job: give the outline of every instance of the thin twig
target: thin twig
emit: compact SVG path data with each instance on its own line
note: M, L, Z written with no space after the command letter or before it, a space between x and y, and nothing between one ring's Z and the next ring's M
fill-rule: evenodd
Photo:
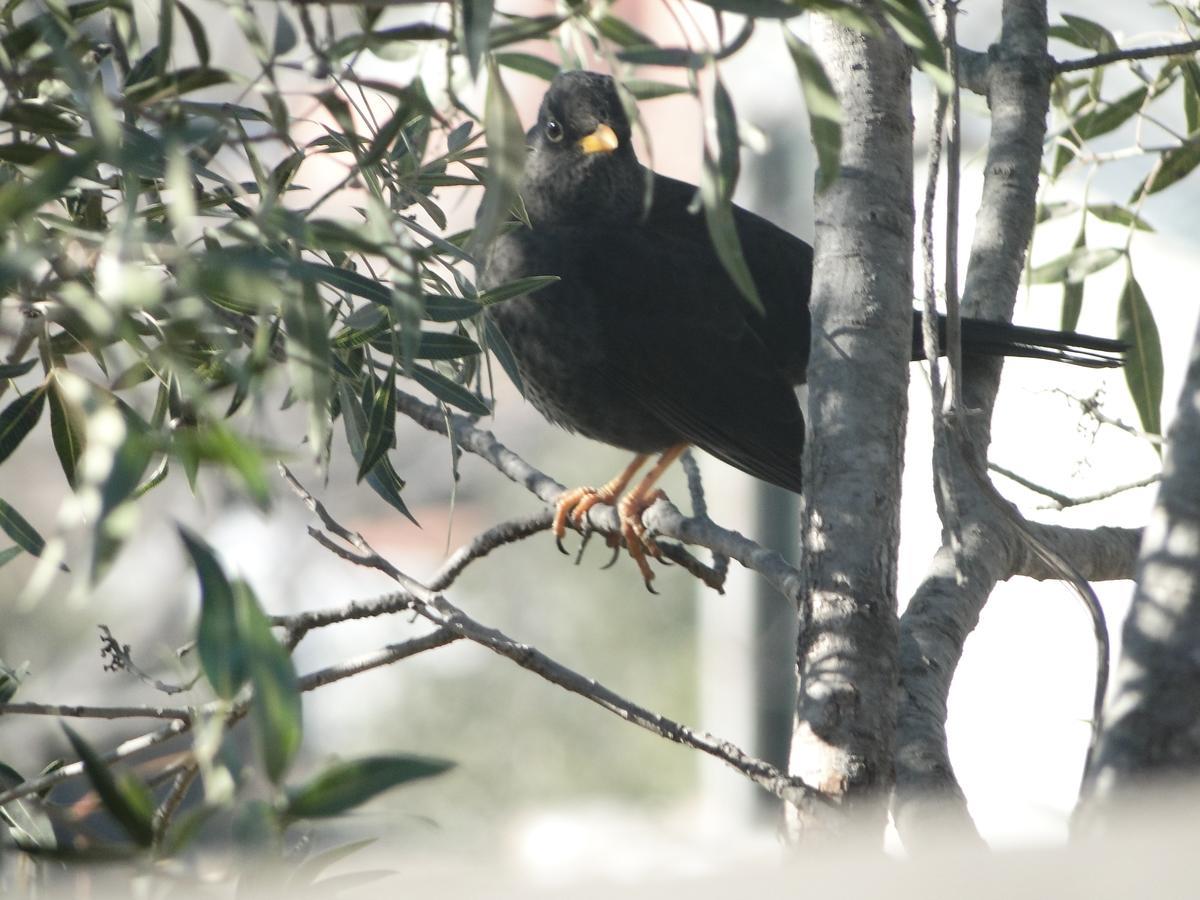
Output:
M423 652L441 647L458 640L461 636L445 628L440 628L423 636L393 644L308 674L298 680L299 691L306 692L345 679L369 670L392 664Z
M171 684L157 679L142 670L134 663L130 654L130 645L120 643L113 635L109 627L101 623L98 627L101 635L101 657L111 660L104 665L105 671L127 671L144 683L163 693L170 695L186 692L196 684L199 674L193 677L189 683L181 685Z
M1161 446L1163 442L1162 436L1146 432L1119 419L1111 417L1104 413L1100 406L1099 395L1094 395L1087 398L1080 398L1060 388L1054 388L1055 391L1078 405L1083 413L1101 424L1109 425L1150 443Z
M125 741L109 752L100 755L101 762L110 765L157 745L187 731L191 726L190 721L177 719L157 730ZM62 782L84 774L83 762L74 762L66 765L38 778L27 781L0 794L0 807L13 800L46 790Z
M1053 74L1059 74L1104 66L1114 62L1193 54L1200 51L1200 39L1185 42L1141 48L1119 50L1102 53L1076 60L1055 61L1052 65Z
M480 534L449 556L430 580L428 586L433 590L443 590L451 586L468 565L502 546L521 540L533 534L549 529L553 519L553 511L549 506L534 514L514 518L495 526Z
M57 716L72 718L92 718L107 719L140 718L172 719L190 721L192 713L189 709L145 706L102 706L50 704L31 702L0 703L0 716L8 714Z
M705 521L710 522L700 468L690 447L679 457L686 476L691 500L693 517ZM713 550L711 570L719 585L723 585L727 575L730 557ZM723 587L717 587L718 592L723 593Z
M443 628L423 636L387 646L377 651L310 673L298 679L298 691L307 692L374 668L381 667L457 640L460 636ZM223 701L214 701L193 711L183 711L186 717L178 717L162 728L126 741L99 758L110 766L191 729L195 716L219 710L225 705ZM0 793L0 807L19 798L44 791L62 782L84 774L83 762L76 762L64 766L44 776L26 782ZM249 709L249 697L238 701L225 715L227 728L239 721ZM305 623L305 616L311 616L312 628L336 618L331 611L295 616L296 623ZM160 776L168 776L195 764L187 757L159 772ZM11 707L23 707L30 704L6 704L0 711L25 712ZM130 716L140 716L145 714L141 707L130 708ZM341 621L356 617L342 611ZM392 603L391 609L401 608ZM28 712L41 713L35 709Z
M1087 495L1073 497L1036 483L995 463L989 462L988 468L1024 487L1053 501L1037 508L1061 510L1104 500L1128 491L1147 486L1161 481L1162 473L1155 473L1139 480Z
M928 169L921 228L924 287L922 315L922 334L924 353L928 364L933 426L933 474L938 511L955 557L961 553L962 541L957 500L949 476L951 464L949 446L951 438L944 383L941 376L940 355L943 349L939 334L936 300L933 224L948 98L937 91L928 154ZM946 24L945 42L952 41L953 3L943 3L943 13Z
M190 759L177 774L173 785L167 796L155 811L152 820L152 830L155 844L160 844L175 814L195 779L199 771L194 759Z

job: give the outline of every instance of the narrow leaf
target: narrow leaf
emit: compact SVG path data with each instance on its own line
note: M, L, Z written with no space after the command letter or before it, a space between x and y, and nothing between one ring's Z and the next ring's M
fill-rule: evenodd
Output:
M1200 127L1200 65L1193 59L1186 59L1181 64L1181 69L1183 76L1183 101L1188 134L1194 134Z
M0 528L20 547L35 557L39 557L45 548L45 541L37 531L6 501L0 498Z
M1094 50L1099 53L1105 53L1114 51L1118 49L1117 42L1109 30L1095 22L1080 16L1063 13L1062 17L1075 36L1077 45Z
M1078 118L1072 127L1081 139L1086 140L1111 132L1126 122L1142 108L1149 93L1148 88L1142 87L1132 91L1119 99Z
M1148 232L1155 232L1154 228L1142 218L1126 207L1118 204L1089 204L1087 208L1089 213L1104 221L1129 227Z
M1124 255L1124 250L1117 248L1100 248L1092 249L1081 246L1058 258L1033 269L1030 278L1031 282L1035 284L1057 283L1062 281L1073 282L1081 281L1091 274L1107 267Z
M1148 193L1157 193L1176 183L1192 172L1200 162L1200 137L1196 137L1186 143L1163 154L1161 166L1149 176L1153 181L1148 189Z
M18 847L36 850L54 850L58 845L52 822L38 796L15 799L0 808L0 820L6 823ZM25 779L14 769L0 762L0 790L10 790L24 783Z
M934 83L937 88L945 94L953 90L953 80L945 66L944 54L936 33L925 12L925 4L920 0L880 0L880 7L885 19L904 43L916 51L918 66Z
M636 65L651 65L667 67L678 67L694 69L702 69L708 60L704 54L682 48L663 48L652 46L634 46L617 51L617 58L624 62Z
M444 360L459 359L479 355L482 350L474 341L462 334L441 332L421 332L419 344L415 352L415 358L422 359Z
M433 369L416 364L413 368L413 379L437 398L470 414L484 416L491 413L488 405L465 387Z
M463 32L463 41L470 70L473 78L478 76L481 62L489 47L490 26L493 10L493 0L463 0L460 7Z
M202 67L207 67L210 59L210 51L204 27L198 16L180 0L176 0L176 7L183 18L190 35L193 46Z
M785 19L797 16L805 12L805 8L808 4L801 2L791 3L784 0L698 0L704 5L716 10L760 18L768 18Z
M630 79L623 82L623 86L635 100L641 101L661 98L691 92L690 88L686 86L657 81L638 79Z
M338 379L338 394L345 433L352 455L360 464L365 450L365 438L367 427L367 416L353 388L346 381ZM384 456L367 472L365 479L374 492L412 522L419 525L400 496L405 483L396 473L389 460Z
M1064 282L1061 312L1061 329L1065 331L1075 331L1082 307L1085 285L1083 280ZM1081 227L1073 247L1077 250L1086 247L1086 229Z
M289 791L285 814L290 819L326 817L342 814L366 802L384 791L402 784L438 775L452 768L454 764L446 760L414 756L395 756L372 757L336 762L307 782Z
M817 153L819 165L816 177L816 187L818 191L824 190L836 179L839 169L842 115L840 103L819 59L809 46L784 28L784 36L794 65L799 75L809 117L810 129Z
M395 387L396 365L394 360L392 365L384 381L376 390L371 404L364 450L360 462L356 481L360 482L395 443Z
M37 423L44 407L45 397L45 386L43 385L11 402L0 414L0 464L8 458Z
M549 285L561 280L559 276L551 275L530 276L515 280L485 291L479 297L479 304L485 307L519 296L531 294Z
M119 783L103 760L89 744L64 721L62 727L75 752L81 759L86 774L106 810L110 813L130 838L139 846L149 847L153 839L152 819L153 805L145 801L150 792L139 782L122 779L123 783Z
M272 45L272 54L276 57L285 55L297 45L297 34L294 27L285 12L285 8L281 4L276 10L276 17L275 28Z
M1129 343L1132 348L1126 353L1124 370L1127 383L1144 431L1156 435L1161 434L1161 408L1163 384L1163 364L1160 337L1153 315L1130 265L1118 308L1118 338Z
M7 364L0 364L0 379L11 379L19 377L31 371L38 362L37 356L17 363Z
M731 200L739 172L737 125L731 100L721 81L717 79L714 86L713 108L708 123L709 138L704 153L700 191L705 214L707 229L718 257L734 284L753 307L761 314L763 307L741 247Z
M60 197L74 181L90 169L92 165L91 152L78 152L73 156L57 156L38 166L38 175L30 181L20 179L12 181L0 188L0 222L10 222L37 210L43 204Z
M501 66L531 75L546 81L550 81L560 72L560 67L546 58L523 52L504 52L495 54L496 62Z
M447 294L425 294L423 298L424 310L424 318L430 321L437 322L457 321L469 318L482 311L482 306L474 301Z
M487 140L488 171L485 192L476 221L473 244L479 247L487 246L507 217L509 208L519 201L519 186L526 154L525 136L511 98L504 85L494 60L489 60L488 86L485 101L484 121Z
M254 691L251 703L251 716L255 726L259 753L268 776L276 784L282 779L299 746L302 737L301 703L293 661L271 632L270 621L261 608L250 586L239 579L233 585L236 624L240 643L245 649L248 676Z
M239 634L234 591L211 548L201 537L185 527L179 526L179 532L199 577L201 592L201 612L197 638L197 649L202 669L216 695L231 700L248 678L247 648Z
M653 39L624 20L606 12L596 23L597 28L602 36L622 47L651 46L655 43Z
M53 376L49 379L48 392L52 437L55 450L67 480L72 488L77 487L77 466L86 445L87 421L86 415L76 402L68 397L59 378Z
M287 339L286 343L288 368L296 395L308 403L310 451L319 459L323 456L331 423L329 407L332 394L332 371L330 341L324 303L312 282L303 282L300 290L285 300L283 313Z

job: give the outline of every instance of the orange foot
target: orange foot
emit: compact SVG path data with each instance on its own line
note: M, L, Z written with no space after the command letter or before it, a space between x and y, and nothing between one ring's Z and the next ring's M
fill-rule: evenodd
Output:
M562 544L568 520L579 530L585 529L588 511L596 504L612 504L647 458L647 454L638 454L623 472L601 487L580 487L566 491L556 501L552 528L559 551L567 553Z
M617 504L621 536L631 557L637 565L649 590L655 593L650 583L655 577L646 557L662 560L661 552L641 521L642 513L660 499L666 499L665 492L653 487L665 471L684 449L684 444L667 450L636 487L623 496ZM552 526L558 547L565 553L562 543L568 521L581 531L586 524L586 516L591 507L599 503L611 504L622 492L646 459L647 454L639 454L622 473L600 488L583 487L564 492L556 503L555 515ZM610 546L618 546L616 535L609 539Z

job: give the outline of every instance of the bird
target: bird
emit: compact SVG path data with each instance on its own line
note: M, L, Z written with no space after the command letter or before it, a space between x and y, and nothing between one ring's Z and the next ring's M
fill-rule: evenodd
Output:
M643 167L634 150L630 121L612 76L577 69L556 74L526 135L527 153L519 190L528 219L500 232L485 251L481 284L485 289L535 275L557 275L558 281L488 306L485 313L512 351L526 398L551 423L635 454L629 465L606 484L568 489L557 499L552 529L561 550L568 523L583 529L589 508L599 503L617 505L621 538L650 590L654 574L647 557L662 557L640 518L664 494L656 482L685 449L692 445L757 478L800 494L805 424L794 387L805 383L811 331L809 307L814 251L808 243L750 211L733 205L735 228L763 308L751 307L718 259L696 197L697 187ZM962 352L1045 359L1093 367L1120 366L1125 343L1104 338L966 318L961 320ZM912 360L924 359L921 312L913 310ZM659 457L632 489L626 490L652 455Z

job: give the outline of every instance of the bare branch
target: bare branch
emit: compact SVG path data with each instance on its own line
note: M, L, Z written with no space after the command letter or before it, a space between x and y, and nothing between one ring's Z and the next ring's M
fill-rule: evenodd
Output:
M190 720L177 719L157 730L125 741L109 752L100 755L100 759L107 764L115 763L162 743L188 730L191 726ZM15 787L0 793L0 807L13 800L46 790L60 783L84 774L83 762L74 762L66 765L38 778L27 781Z
M299 691L306 692L370 670L392 664L420 653L441 647L458 640L460 636L445 628L440 628L423 636L398 643L391 644L373 652L361 655L303 676L298 681Z
M1049 546L1087 581L1109 581L1130 579L1134 573L1144 529L1103 526L1092 528L1076 528L1025 521L1024 528L1040 542ZM1009 560L1009 577L1022 576L1040 580L1063 579L1061 568L1049 565L1026 545L1022 545Z
M1119 419L1108 416L1101 407L1099 394L1084 398L1077 397L1064 390L1055 387L1055 391L1078 405L1084 414L1098 422L1114 427L1131 435L1157 445L1162 445L1163 441L1161 436L1148 433Z
M1127 484L1117 486L1087 495L1072 497L1045 486L1036 483L1000 465L989 462L988 468L1034 492L1046 497L1054 502L1038 508L1060 510L1071 507L1101 501L1131 490L1147 486L1161 480L1161 474L1157 473Z
M1076 60L1055 61L1052 66L1053 73L1058 74L1100 67L1115 62L1163 57L1190 55L1200 52L1200 39L1183 42L1149 47L1124 49L1102 53Z
M502 546L519 541L532 535L549 529L553 518L553 508L547 507L536 513L512 519L495 526L480 534L449 556L429 581L430 589L439 591L450 587L468 565Z
M199 772L198 767L194 762L189 761L177 775L170 791L155 811L152 821L152 829L155 845L161 842L174 816Z
M190 721L192 714L190 709L143 706L102 706L49 704L32 702L13 702L0 704L0 715L41 715L77 718L119 719L130 718L151 718Z
M968 414L960 418L963 460L954 475L960 504L962 547L957 567L951 549L945 546L936 554L928 575L910 602L900 624L900 693L893 814L905 846L913 850L934 846L946 832L940 826L950 822L961 838L980 843L950 762L945 736L946 698L963 646L995 582L1007 576L1017 532L997 522L998 511L976 486L975 459L981 473L990 440L991 413L1000 382L1001 362L973 357L963 361L962 400ZM1010 320L1032 229L1050 82L1046 49L1046 5L1038 0L1005 0L1000 41L989 50L985 80L992 121L983 188L967 272L964 311L977 317Z
M155 678L142 670L132 661L129 644L120 644L105 624L99 624L102 645L101 657L111 660L103 666L106 671L127 671L141 681L159 691L169 695L186 692L194 686L199 677L198 673L188 684L178 685L164 682Z

